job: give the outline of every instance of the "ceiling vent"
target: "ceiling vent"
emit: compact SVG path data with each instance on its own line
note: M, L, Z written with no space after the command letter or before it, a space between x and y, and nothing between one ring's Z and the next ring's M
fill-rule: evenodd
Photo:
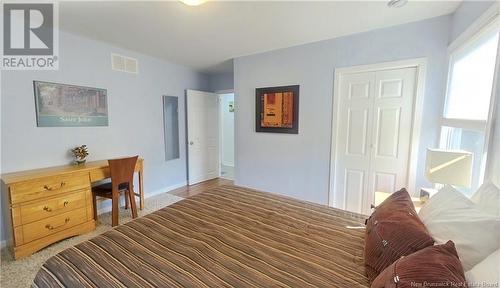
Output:
M137 74L138 72L138 63L137 59L117 54L112 53L111 55L112 65L112 69L116 71L126 72L130 73L134 73Z

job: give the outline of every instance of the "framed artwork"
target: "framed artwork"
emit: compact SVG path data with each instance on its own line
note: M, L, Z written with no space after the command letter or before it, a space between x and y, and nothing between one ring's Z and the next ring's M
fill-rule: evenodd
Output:
M34 88L37 122L37 127L71 127L94 126L108 126L107 90L103 89L62 84L38 81L33 82Z
M256 88L256 132L286 133L291 134L298 134L299 98L299 85L294 85L290 86Z

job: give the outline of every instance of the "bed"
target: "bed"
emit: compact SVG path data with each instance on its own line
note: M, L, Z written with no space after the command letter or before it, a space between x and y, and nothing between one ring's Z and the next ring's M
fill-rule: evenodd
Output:
M59 253L45 262L33 280L33 287L280 287L370 287L363 266L364 226L365 216L294 199L235 186L221 186L181 201L143 217L137 219Z

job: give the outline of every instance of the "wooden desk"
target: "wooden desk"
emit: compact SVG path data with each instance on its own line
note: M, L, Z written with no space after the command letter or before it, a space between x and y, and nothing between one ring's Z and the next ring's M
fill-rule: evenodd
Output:
M67 165L2 174L1 178L8 191L8 198L12 228L14 257L17 259L31 254L55 242L69 237L86 233L95 229L95 221L93 217L93 206L91 184L109 178L110 174L107 160L88 162L84 165ZM143 159L138 159L135 170L139 177L139 191L141 192L140 209L144 209L143 176Z

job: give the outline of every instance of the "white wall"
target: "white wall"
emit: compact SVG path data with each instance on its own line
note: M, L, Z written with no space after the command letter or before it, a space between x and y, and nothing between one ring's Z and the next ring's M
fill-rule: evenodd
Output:
M234 166L234 112L229 112L229 102L233 102L234 106L234 96L233 92L228 94L222 94L220 103L221 119L221 148L222 152L221 159L221 164L227 166Z
M67 164L72 160L68 150L78 145L87 144L90 154L88 160L105 159L127 155L139 155L145 159L145 192L147 196L155 192L165 191L169 186L186 183L185 117L184 89L208 89L206 76L186 67L169 63L159 59L121 49L107 44L60 31L60 69L56 71L1 71L1 173L58 165ZM36 127L35 107L33 89L33 80L39 80L103 88L107 89L108 97L109 127L62 127L58 128ZM162 111L162 95L179 96L180 152L180 159L165 162ZM139 74L130 74L111 70L110 57L111 52L139 58ZM4 202L1 210L6 209Z
M333 84L335 68L421 57L426 57L428 62L423 117L422 121L417 182L420 187L429 185L424 176L425 153L426 147L437 147L438 121L441 111L446 80L447 60L447 48L451 16L443 16L423 21L339 38L235 59L234 63L235 97L237 108L235 127L236 142L235 171L236 184L278 193L327 205L328 199ZM255 133L255 88L300 84L299 135L283 134Z

